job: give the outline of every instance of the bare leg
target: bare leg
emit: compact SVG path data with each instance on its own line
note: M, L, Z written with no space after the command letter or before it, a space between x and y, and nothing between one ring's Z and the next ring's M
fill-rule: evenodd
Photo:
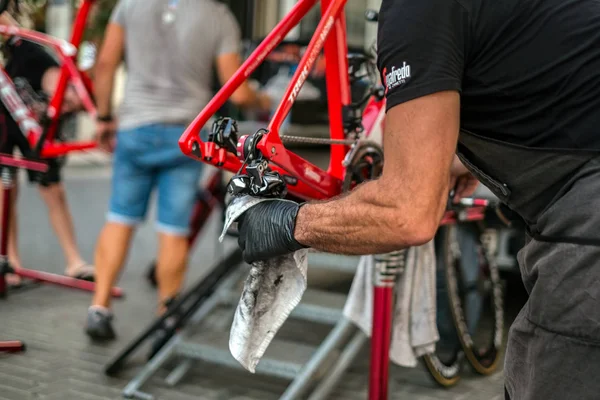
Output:
M56 183L48 186L39 186L40 193L48 209L49 219L63 250L66 261L66 273L73 276L77 271L77 269L86 263L81 256L76 242L72 218L69 210L63 183Z
M159 249L156 272L157 276L159 300L159 314L164 312L164 302L179 293L187 268L189 246L187 236L181 236L159 233Z
M96 288L93 299L92 305L110 308L110 291L116 280L123 266L128 253L131 240L133 236L134 228L130 226L117 223L109 222L103 227L96 247L95 258L95 264L96 268L95 275Z

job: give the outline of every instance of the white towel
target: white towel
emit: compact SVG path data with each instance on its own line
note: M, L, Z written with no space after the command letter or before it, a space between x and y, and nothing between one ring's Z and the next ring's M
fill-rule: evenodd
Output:
M264 262L256 262L252 264L249 274L245 282L241 298L236 310L230 334L229 348L232 355L244 368L253 373L257 365L273 338L294 308L298 305L307 286L307 258L308 250L303 249L291 254L274 258ZM236 219L250 208L261 202L272 200L246 196L235 198L227 208L225 225L219 240L222 241L226 232Z
M390 349L390 359L396 364L407 367L415 367L417 363L417 358L435 350L435 344L439 339L436 322L436 295L435 291L436 267L433 241L422 246L411 248L407 251L405 270L398 275L396 287L396 302L392 312L394 316ZM372 327L374 256L362 256L343 311L345 317L354 322L366 335L371 336Z

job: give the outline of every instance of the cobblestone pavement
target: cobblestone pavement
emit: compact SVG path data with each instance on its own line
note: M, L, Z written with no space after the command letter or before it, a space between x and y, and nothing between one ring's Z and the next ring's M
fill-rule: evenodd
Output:
M135 355L128 368L117 378L108 378L102 371L105 364L144 327L152 320L156 293L143 277L155 249L155 239L151 224L146 224L136 235L126 269L119 284L126 292L126 298L114 301L118 341L105 346L91 343L82 332L90 293L47 285L40 285L14 293L0 303L0 340L23 339L28 345L27 353L0 355L0 400L50 399L83 400L120 399L122 389L143 363L144 354ZM277 399L289 382L262 377L236 370L199 363L177 387L171 388L163 381L168 371L160 371L144 388L158 399L173 400L204 399L257 400ZM458 386L447 390L437 388L428 377L423 368L407 369L391 367L391 398L396 399L423 400L443 399L468 400L501 400L503 373L499 372L490 377L479 377L465 369L465 376ZM45 208L34 187L22 185L19 203L20 248L25 266L60 274L64 269L64 260L48 222ZM74 216L78 240L83 254L91 261L95 240L102 224L107 203L109 185L107 169L92 173L87 170L71 169L67 174L68 197ZM332 399L366 399L368 352L365 348L358 360L347 373ZM205 274L216 257L214 246L218 221L214 220L194 252L188 283Z

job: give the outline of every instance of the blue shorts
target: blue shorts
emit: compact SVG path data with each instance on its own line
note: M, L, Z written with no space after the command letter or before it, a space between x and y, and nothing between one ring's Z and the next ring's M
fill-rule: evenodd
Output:
M113 162L112 192L109 206L108 221L133 226L138 224L145 219L151 194L157 188L157 230L163 233L181 236L188 236L191 216L204 163L193 160L182 153L177 142L186 127L181 125L152 124L128 130L120 130L117 134L117 142Z

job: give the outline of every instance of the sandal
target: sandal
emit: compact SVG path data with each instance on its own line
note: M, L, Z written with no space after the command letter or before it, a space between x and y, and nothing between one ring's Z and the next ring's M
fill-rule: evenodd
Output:
M6 287L9 292L16 292L37 286L39 282L35 281L26 280L16 274L8 272L5 276Z
M23 285L23 279L18 275L10 272L5 275L5 278L7 286L16 288L19 287Z
M72 269L68 269L65 271L65 275L75 279L83 280L87 281L94 282L94 274L95 270L94 266L84 262L78 266Z

